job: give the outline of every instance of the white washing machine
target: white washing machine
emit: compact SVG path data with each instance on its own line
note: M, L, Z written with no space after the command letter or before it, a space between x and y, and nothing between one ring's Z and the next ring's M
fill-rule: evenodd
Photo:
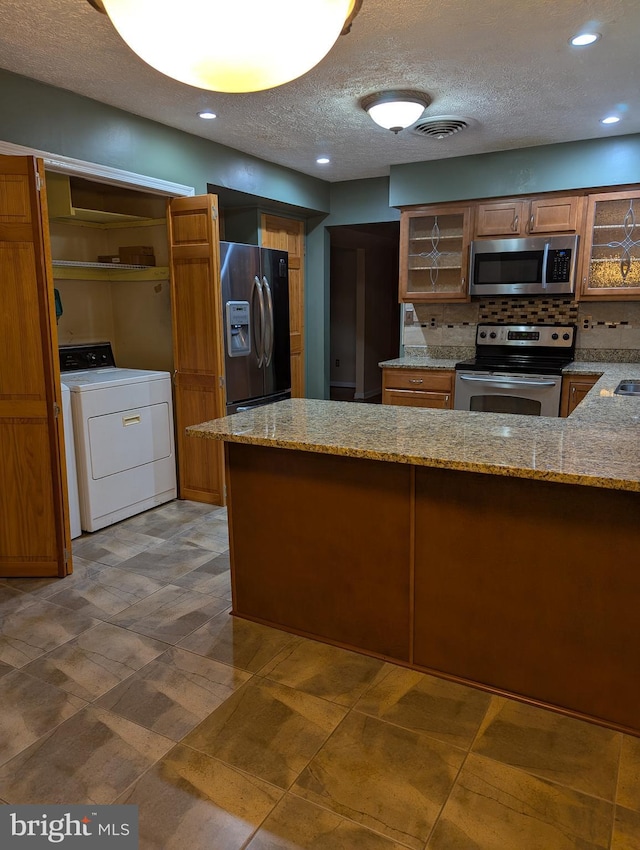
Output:
M84 531L94 531L175 498L177 494L171 379L169 372L116 368L110 343L60 347L60 358L63 381L70 388L78 476L81 526Z
M82 532L81 528L78 487L77 475L71 402L70 388L62 382L61 386L62 394L62 414L65 444L67 478L68 504L71 538L74 539L80 536Z

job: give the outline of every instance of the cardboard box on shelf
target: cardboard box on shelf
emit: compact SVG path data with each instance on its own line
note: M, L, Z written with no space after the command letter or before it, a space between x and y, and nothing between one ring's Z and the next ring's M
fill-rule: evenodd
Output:
M120 263L121 261L119 256L105 255L98 255L96 262L113 264Z
M156 266L156 260L154 256L150 255L144 255L128 254L123 257L121 254L119 263L128 265L151 266Z
M152 246L120 246L119 253L120 262L133 265L138 265L155 266L156 263L154 254L154 250Z

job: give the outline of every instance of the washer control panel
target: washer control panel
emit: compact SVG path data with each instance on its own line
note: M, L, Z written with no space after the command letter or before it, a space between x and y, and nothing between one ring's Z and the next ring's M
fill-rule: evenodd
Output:
M69 346L65 345L59 346L59 352L60 372L66 372L77 371L87 369L116 367L115 361L110 341Z

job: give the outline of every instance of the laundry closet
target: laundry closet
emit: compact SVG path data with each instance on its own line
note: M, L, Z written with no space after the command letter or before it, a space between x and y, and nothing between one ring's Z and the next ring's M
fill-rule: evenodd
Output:
M117 367L173 371L169 255L166 216L166 198L148 193L96 183L82 178L47 172L46 181L54 285L59 297L56 308L62 312L57 321L58 341L60 346L111 341ZM130 248L143 248L145 252L131 253Z
M192 196L180 185L167 206L166 188L139 191L59 173L45 174L44 160L28 155L0 156L0 278L3 293L0 320L3 360L0 389L0 576L64 576L72 571L70 500L73 480L65 456L71 454L64 412L69 403L61 378L59 346L73 346L75 353L65 349L65 366L75 372L70 401L105 399L115 387L126 395L106 410L100 405L83 405L85 431L105 448L99 458L85 456L85 480L124 483L113 490L126 491L130 485L119 476L134 459L146 475L162 459L164 479L170 468L174 486L161 484L161 501L176 497L224 505L224 471L222 446L211 441L186 439L187 426L222 415L224 399L220 333L218 207L215 195ZM125 517L112 508L88 532ZM111 429L118 422L129 434L126 442L112 440ZM139 399L140 386L123 388L123 371L130 384L145 382L149 396ZM144 511L145 501L133 492L133 500Z
M70 530L72 540L83 532L93 532L177 497L177 479L171 371L173 367L167 242L164 199L109 186L99 187L85 180L53 172L46 177L56 319L58 334Z

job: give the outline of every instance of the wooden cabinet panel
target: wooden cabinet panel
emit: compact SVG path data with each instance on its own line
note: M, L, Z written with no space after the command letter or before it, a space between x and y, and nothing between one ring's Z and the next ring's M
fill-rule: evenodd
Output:
M233 565L233 613L310 636L406 662L410 660L411 623L410 614L411 588L408 568L412 538L410 512L412 469L407 465L276 448L228 443L230 530ZM318 533L319 517L329 533ZM264 494L277 509L268 509Z
M451 409L452 405L452 397L450 393L432 392L428 391L416 392L405 390L388 389L383 392L383 403L386 404L435 409Z
M61 406L53 285L48 232L43 225L47 218L43 163L31 157L0 157L0 345L0 576L63 576L71 571L69 525L66 510L66 477L64 463L64 438L61 419L56 412Z
M560 233L575 232L579 229L580 219L579 214L582 204L582 198L574 196L563 198L540 198L531 200L529 210L529 217L527 233Z
M578 405L584 398L598 380L601 375L581 375L579 376L563 377L560 410L560 417L567 417Z
M174 320L177 327L185 330L176 335L174 350L175 363L179 365L179 371L197 374L220 374L218 359L218 340L219 330L216 324L217 310L214 301L219 289L211 280L211 262L208 255L200 258L174 259L173 270L175 295L173 303Z
M640 576L636 566L639 541L637 493L418 467L415 478L415 623L414 664L560 708L631 729L638 730L640 644L630 635L629 624L637 622ZM434 544L446 540L434 555ZM531 544L543 536L544 546Z
M516 236L520 234L524 215L524 201L515 200L493 203L486 203L478 204L476 211L476 218L475 235L480 237L504 235L509 236Z
M51 495L54 489L46 409L43 403L41 419L31 417L27 420L1 418L0 423L0 478L5 486L0 487L0 575L58 575L56 536L52 531L56 524L54 501Z
M170 248L172 316L175 376L174 393L179 489L180 497L215 504L224 504L224 473L222 451L215 441L187 438L184 431L186 427L224 415L223 365L221 307L219 295L219 246L217 216L217 198L211 194L205 196L174 199L170 205L168 224Z
M400 302L452 302L469 300L467 276L469 246L471 230L471 207L466 205L443 205L425 207L402 211L400 226L400 267L399 298Z
M292 393L292 397L304 397L305 391L304 386L304 244L305 226L303 221L285 218L263 213L261 217L261 243L263 247L288 251L289 279L290 344Z
M392 404L404 406L445 409L453 408L453 394L455 378L455 372L449 371L422 369L390 369L383 369L383 404Z
M476 224L474 232L476 237L487 237L496 236L513 237L552 233L573 233L577 231L581 223L582 200L581 196L551 196L526 199L512 199L479 203L476 208Z
M221 505L225 503L223 445L217 441L191 438L183 438L178 455L181 473L180 492L181 498ZM213 376L197 376L187 373L181 373L176 376L175 393L180 402L176 407L176 426L178 433L183 434L186 427L217 418L221 415L218 396L217 378Z
M590 195L587 204L585 235L582 252L581 287L580 297L585 299L630 300L640 299L640 224L636 223L636 216L640 221L640 190L626 190L617 192L601 193Z

